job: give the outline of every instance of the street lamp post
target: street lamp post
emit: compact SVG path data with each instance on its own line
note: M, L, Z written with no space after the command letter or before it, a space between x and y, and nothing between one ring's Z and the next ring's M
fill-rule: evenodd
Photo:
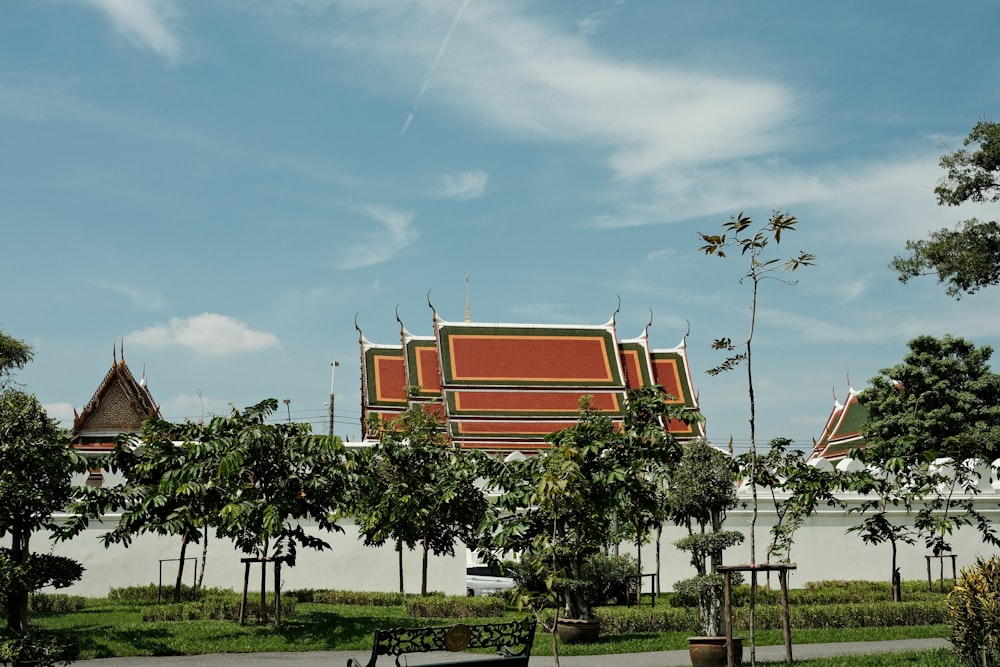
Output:
M290 408L290 404L291 400L286 398L287 399L283 399L283 402L286 406L288 417L288 422L291 423Z
M335 370L339 365L339 361L331 361L331 385L329 399L329 435L334 436L334 404L335 396L334 392L335 380Z

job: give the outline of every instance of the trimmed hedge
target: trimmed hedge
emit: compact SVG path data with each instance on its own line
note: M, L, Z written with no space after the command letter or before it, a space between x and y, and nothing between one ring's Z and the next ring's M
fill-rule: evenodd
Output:
M86 604L86 598L82 596L76 596L65 594L46 594L36 593L29 596L29 608L31 612L41 612L39 613L52 612L58 613L65 612L73 612L82 610Z
M852 581L821 581L807 583L804 589L788 589L789 605L872 604L892 601L891 585L886 582ZM944 593L938 581L933 581L933 590L929 592L925 581L904 581L902 586L903 600L907 602L924 601L932 601L943 602L945 595L955 586L952 579L944 579ZM757 605L780 605L780 591L774 578L769 589L765 587L766 580L762 577L759 581L757 595ZM737 607L749 605L750 586L745 583L733 588L734 602ZM681 596L668 594L663 596L670 605L678 607L689 606Z
M118 588L110 588L107 597L109 601L132 603L156 603L164 600L172 601L174 589L173 585L160 587L156 584L150 584L143 586L133 586ZM198 594L192 586L182 585L181 590L181 600L195 600Z
M307 591L292 591L288 592L301 602L313 602L323 604L333 604L381 607L390 606L403 606L415 595L396 592L370 592L331 590L309 590Z
M199 601L175 604L160 604L143 609L141 617L142 622L212 620L221 620L238 621L241 603L241 596L233 593L222 595L216 594ZM293 617L296 612L296 601L290 597L282 596L281 611L283 617ZM248 618L254 619L261 618L259 599L248 598ZM272 596L268 596L267 616L272 617L274 601Z
M849 628L883 626L910 626L943 624L947 622L947 610L943 602L915 601L917 602L819 605L790 605L789 612L792 628ZM627 608L611 607L598 608L597 615L603 632L618 634L675 631L695 632L698 625L697 609L693 608L664 607ZM776 605L757 605L755 621L757 629L781 629L781 607ZM749 611L745 606L734 609L733 621L735 630L746 631L749 627Z
M413 599L407 602L406 611L408 616L418 618L483 618L500 617L504 615L506 607L504 598L496 596L484 596L482 597L425 597Z
M404 606L408 616L418 618L477 618L500 617L504 615L506 607L505 599L499 596L467 597L446 596L442 593L435 593L425 596L394 592L367 592L332 590L301 589L288 591L285 595L304 603L309 602L322 604L350 605L380 607L391 606Z

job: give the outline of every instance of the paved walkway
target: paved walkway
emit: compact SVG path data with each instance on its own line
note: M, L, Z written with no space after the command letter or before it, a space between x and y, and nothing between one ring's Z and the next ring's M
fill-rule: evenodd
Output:
M193 667L197 665L211 665L215 667L276 667L280 665L291 665L295 667L345 667L348 659L353 658L365 665L370 656L370 651L335 651L325 652L216 654L189 656L109 658L74 663L88 667ZM951 646L946 639L925 639L846 643L804 644L792 647L795 660L841 655L862 654L934 649ZM562 656L559 663L566 667L598 667L609 665L620 667L665 667L691 665L687 650L618 655L578 656ZM774 646L757 647L756 654L758 662L784 662L784 645ZM457 654L420 654L409 656L405 664L418 665L442 661ZM551 656L535 656L530 659L530 667L540 667L553 664ZM744 665L749 664L748 647L744 647ZM394 661L382 659L379 664L392 667Z

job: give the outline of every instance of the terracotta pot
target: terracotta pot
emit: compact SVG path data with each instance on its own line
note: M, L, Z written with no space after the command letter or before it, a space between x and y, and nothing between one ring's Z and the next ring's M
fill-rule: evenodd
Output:
M727 659L726 638L723 636L703 637L689 637L689 653L693 667L726 667L728 663ZM734 665L740 665L742 660L742 638L733 637L734 651Z
M577 643L587 643L596 641L599 637L600 629L599 621L595 620L560 618L556 627L556 631L561 641L568 644Z

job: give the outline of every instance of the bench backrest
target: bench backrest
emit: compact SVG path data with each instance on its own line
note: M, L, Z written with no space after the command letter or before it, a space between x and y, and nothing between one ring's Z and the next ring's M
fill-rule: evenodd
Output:
M508 658L522 657L525 665L530 654L537 622L529 616L520 621L469 625L459 624L451 626L424 628L397 628L376 630L372 655L367 667L373 667L378 656L437 651L463 651L469 649L479 649L494 648Z

